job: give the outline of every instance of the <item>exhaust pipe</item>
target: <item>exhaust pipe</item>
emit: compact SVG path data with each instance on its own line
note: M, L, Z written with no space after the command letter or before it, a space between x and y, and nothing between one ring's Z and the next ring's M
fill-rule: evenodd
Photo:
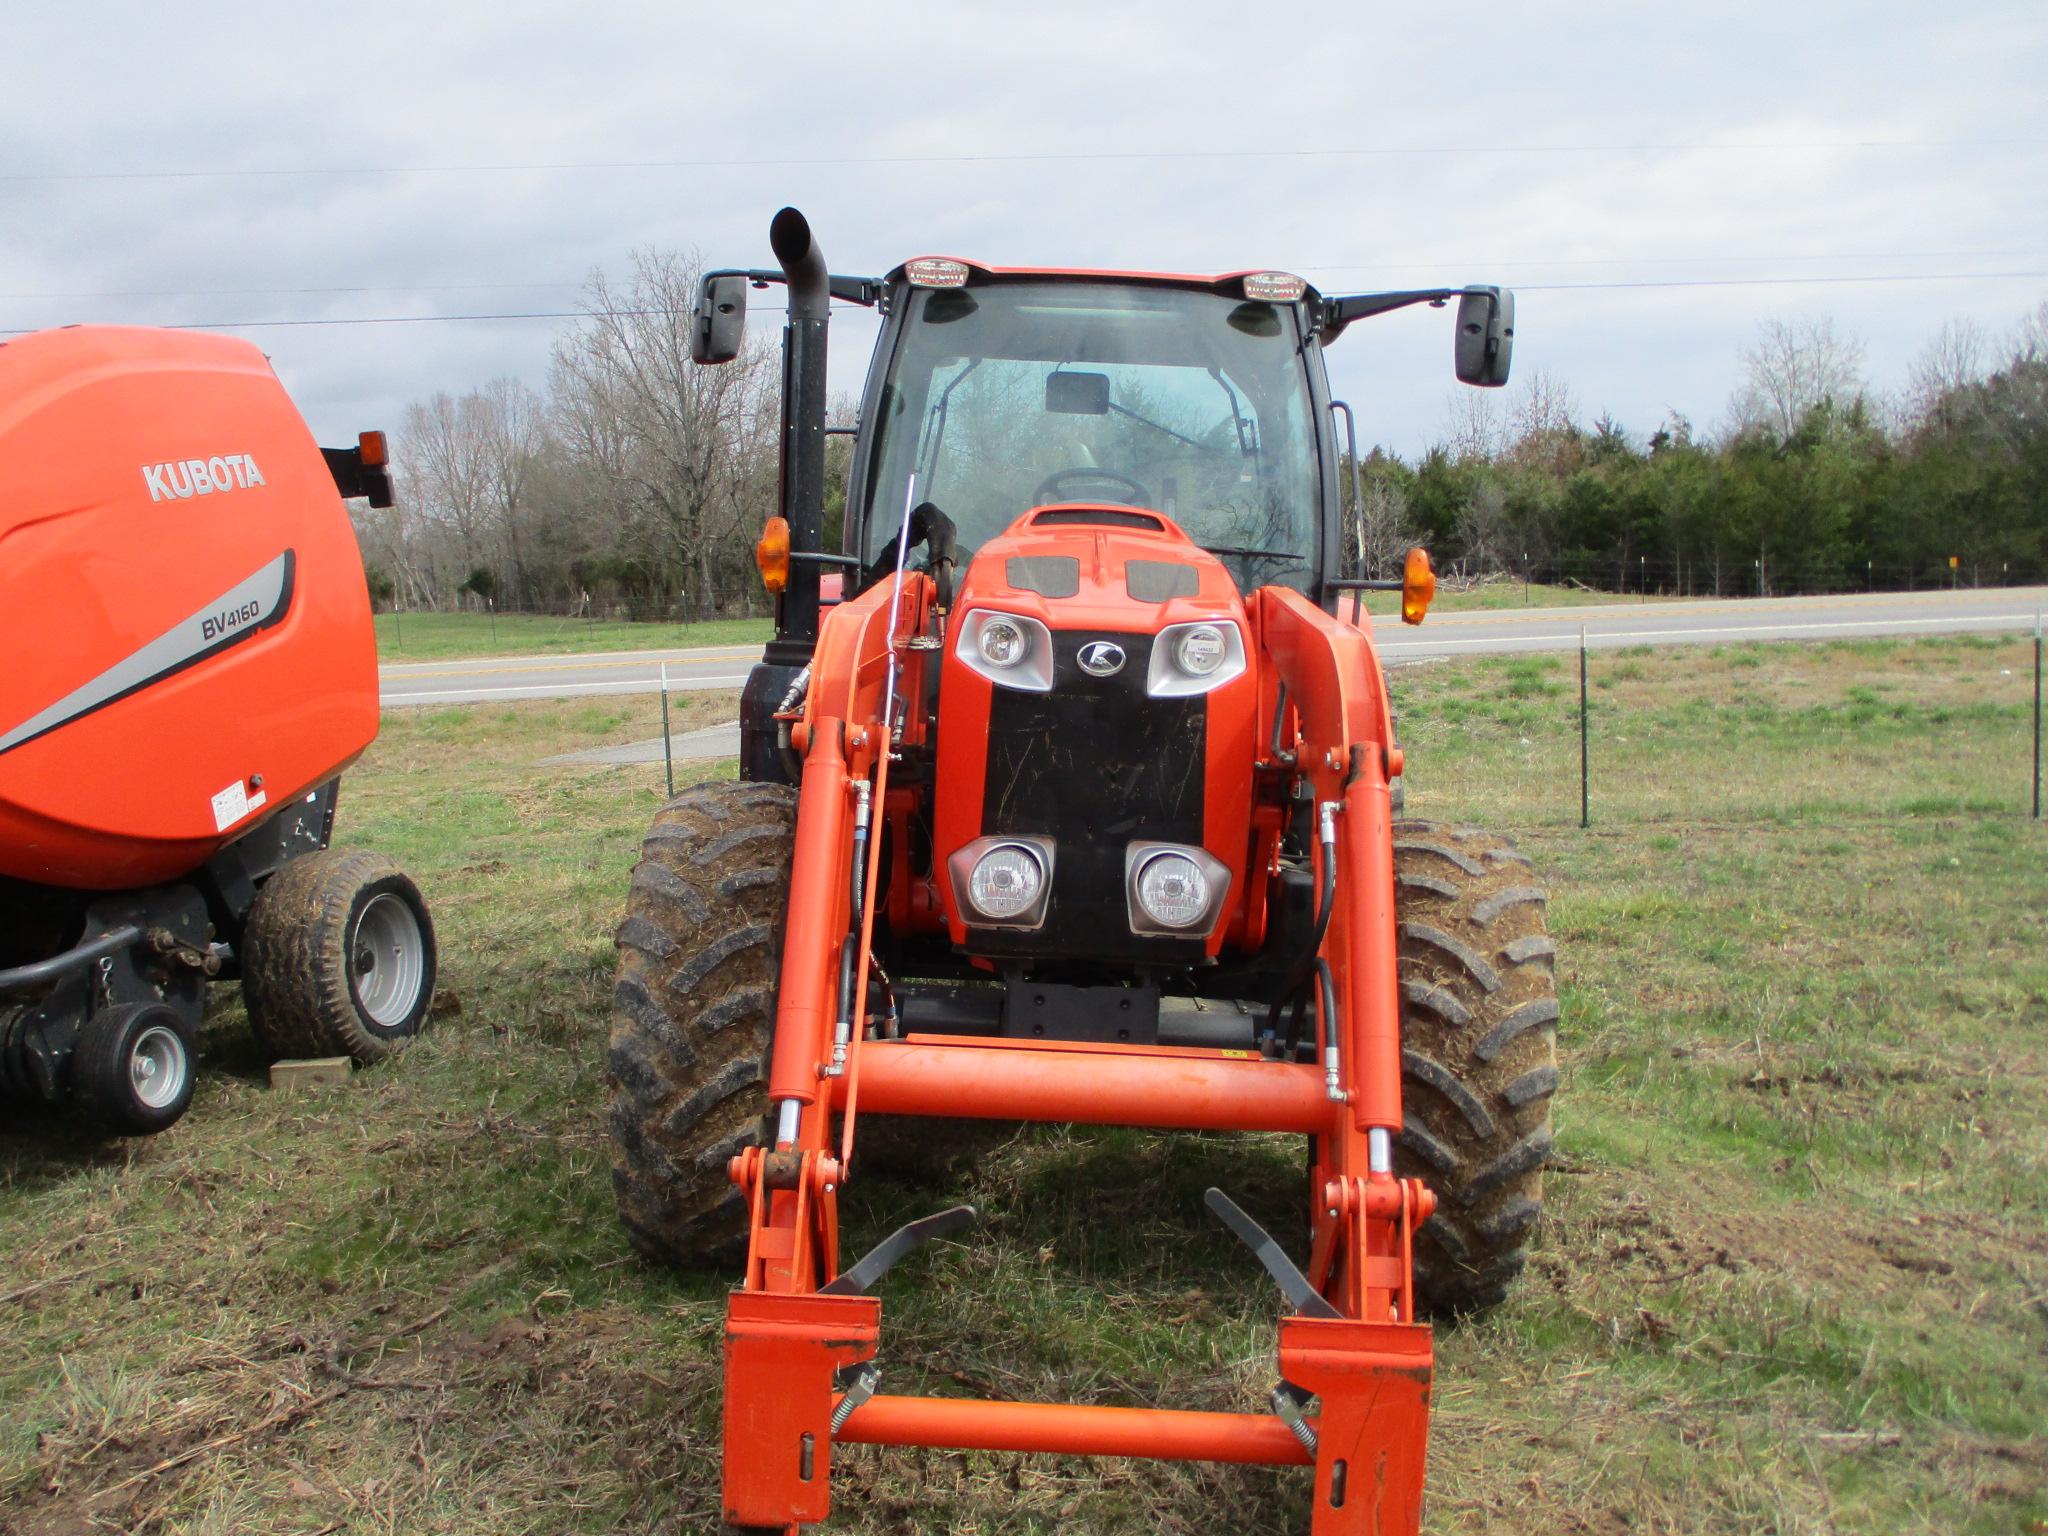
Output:
M789 297L789 320L826 321L829 313L829 272L806 218L794 207L784 207L771 219L770 246L785 275Z
M796 208L784 207L770 221L770 245L788 283L788 321L784 331L779 509L789 526L792 556L822 554L827 394L827 332L830 302L828 269L807 220ZM742 702L742 777L752 780L779 781L788 776L777 747L773 710L799 670L810 663L818 635L821 565L814 559L795 558L791 562L788 585L778 598L775 635L765 650L765 666L754 670Z

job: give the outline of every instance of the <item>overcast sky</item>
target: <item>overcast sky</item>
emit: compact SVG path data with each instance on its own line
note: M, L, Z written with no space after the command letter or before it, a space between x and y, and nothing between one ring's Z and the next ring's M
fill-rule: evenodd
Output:
M319 7L4 0L0 39L0 330L94 321L179 324L571 311L592 268L620 271L635 246L694 248L717 264L769 264L766 221L784 201L806 210L835 271L873 273L930 250L989 261L1190 270L1291 268L1330 292L1489 280L1519 289L1517 376L1539 369L1567 385L1587 419L1604 409L1644 435L1673 407L1709 427L1723 417L1744 347L1764 318L1827 315L1866 344L1873 383L1894 388L1943 319L1968 315L1999 335L2048 295L2048 4L1561 4L1336 7L1239 3L982 5L370 4ZM323 441L398 422L407 401L510 374L541 386L558 320L250 327ZM1451 384L1449 316L1419 309L1354 327L1330 355L1337 390L1359 405L1363 434L1411 455L1444 433ZM835 382L853 386L874 334L865 314L835 317ZM1896 279L1984 273L1976 282Z

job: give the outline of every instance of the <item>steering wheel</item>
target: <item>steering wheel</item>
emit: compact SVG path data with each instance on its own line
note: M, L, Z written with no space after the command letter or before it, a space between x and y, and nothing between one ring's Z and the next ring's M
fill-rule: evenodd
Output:
M1044 478L1032 493L1034 506L1071 499L1061 493L1067 481L1089 479L1112 482L1126 488L1139 499L1132 505L1144 505L1149 502L1150 492L1146 486L1133 478L1115 471L1088 466L1076 466L1055 471Z

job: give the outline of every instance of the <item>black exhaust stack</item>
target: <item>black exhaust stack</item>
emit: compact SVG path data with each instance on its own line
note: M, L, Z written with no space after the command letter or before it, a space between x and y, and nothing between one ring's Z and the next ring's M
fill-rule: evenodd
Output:
M770 246L786 277L789 319L784 334L782 436L780 447L780 511L789 523L792 554L822 553L827 397L827 330L829 319L829 282L827 266L805 216L791 206L776 213L770 227ZM821 564L814 560L792 560L788 585L778 600L776 635L766 651L768 662L799 666L809 661L818 636Z
M770 244L788 285L788 321L784 332L779 497L779 511L789 524L792 555L822 553L827 393L827 332L830 298L828 269L806 219L798 210L785 206L771 221ZM755 782L790 782L775 716L785 704L799 675L812 659L819 631L821 563L814 559L791 560L787 587L777 598L775 634L766 647L763 660L751 670L741 701L741 778Z

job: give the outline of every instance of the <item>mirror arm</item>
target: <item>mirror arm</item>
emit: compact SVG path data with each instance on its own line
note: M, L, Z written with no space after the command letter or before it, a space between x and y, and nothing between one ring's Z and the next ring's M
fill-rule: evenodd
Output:
M887 285L880 279L835 274L828 276L828 290L831 298L872 308L879 303ZM778 269L717 269L703 274L700 282L707 282L715 278L735 276L745 278L755 289L785 282L784 274Z
M1326 344L1336 338L1351 321L1375 316L1419 304L1427 304L1438 307L1471 293L1484 293L1492 290L1462 287L1325 297L1318 302L1310 323Z

